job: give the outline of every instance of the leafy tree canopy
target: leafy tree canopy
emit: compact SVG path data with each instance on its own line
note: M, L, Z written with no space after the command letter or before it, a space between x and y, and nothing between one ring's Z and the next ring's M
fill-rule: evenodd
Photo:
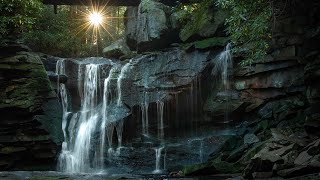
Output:
M271 19L273 10L271 4L272 0L202 0L202 1L189 5L182 5L178 6L177 11L182 28L181 33L188 38L193 33L197 32L199 27L208 19L208 9L212 5L219 6L217 7L226 10L229 14L225 22L227 35L229 35L234 45L233 53L239 53L243 54L245 58L240 64L245 65L252 63L257 59L263 58L269 48L268 42L270 41L271 35L270 21Z
M0 0L0 10L1 14L0 19L0 39L5 38L9 36L14 36L22 32L31 28L42 9L42 4L40 0Z
M246 59L242 63L243 65L250 64L257 59L263 58L267 51L269 47L268 43L271 37L270 20L272 16L272 8L270 0L217 0L217 5L222 8L230 11L230 16L226 19L227 30L231 37L233 42L237 47L234 51L241 51L245 53Z

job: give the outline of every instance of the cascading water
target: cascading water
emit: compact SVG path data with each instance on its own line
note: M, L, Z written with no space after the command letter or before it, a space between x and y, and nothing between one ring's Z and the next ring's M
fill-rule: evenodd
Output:
M69 113L68 110L68 98L66 89L65 84L59 82L59 78L58 77L57 86L57 92L60 96L62 107L63 112L62 117L62 129L64 137L64 141L62 144L62 153L60 154L59 161L59 167L58 167L61 171L64 167L64 160L73 161L72 157L70 157L68 152L67 150L68 146L67 135L67 128L66 130L67 122L67 118ZM62 58L62 60L58 60L56 66L56 74L59 75L65 75L65 62Z
M108 106L112 101L112 94L110 86L111 80L112 77L115 72L117 67L115 65L110 71L108 77L105 79L104 84L103 100L102 111L102 115L101 132L100 151L100 160L103 168L104 157L105 153L105 144L106 140L105 139L107 134L109 149L112 147L112 137L114 130L114 126L113 124L107 116L108 114Z
M203 147L204 149L203 145L204 147L203 143L204 144L203 140L200 140L199 154L199 157L200 163L203 163L204 160Z
M158 139L164 140L162 139L164 139L164 124L163 120L164 106L164 102L163 102L159 100L157 102L157 110L158 126Z
M219 75L220 73L222 83L225 89L228 89L229 87L229 82L230 76L229 69L233 67L233 65L231 51L232 46L231 43L228 43L225 48L224 51L219 54L215 59L215 65L212 71L213 76L214 75Z
M142 105L143 109L142 107L142 111L145 111L141 114L143 114L142 118L143 130L143 134L147 135L148 137L149 133L149 109L148 96L148 92L144 92L144 101Z
M83 102L82 105L81 110L79 113L79 117L76 123L74 122L75 133L69 131L69 136L73 138L70 138L65 138L65 140L61 154L59 158L59 167L61 171L72 173L83 172L89 172L93 168L97 168L102 164L92 162L90 155L97 156L99 149L95 147L93 140L94 140L94 133L96 132L96 128L99 122L99 112L97 112L97 105L98 85L99 87L98 80L99 66L97 65L91 64L86 66L86 72L84 80ZM73 139L73 141L69 140ZM94 161L97 162L97 160Z
M230 95L229 91L231 87L230 82L230 76L231 74L229 73L233 67L233 64L231 50L232 46L231 43L228 43L225 48L224 51L219 54L215 59L215 65L212 71L212 72L213 75L217 75L221 77L222 87L224 91L225 97L226 95L225 112L225 122L228 122L229 120L228 114L229 108L229 102L231 98Z
M162 149L163 151L164 147L158 147L160 148L155 148L156 163L155 164L156 167L154 171L153 172L154 174L158 174L162 172L161 165L161 157Z

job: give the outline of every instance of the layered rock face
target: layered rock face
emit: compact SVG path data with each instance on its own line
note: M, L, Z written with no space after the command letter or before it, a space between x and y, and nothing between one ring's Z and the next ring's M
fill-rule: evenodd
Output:
M232 137L211 154L208 162L203 164L185 168L186 174L194 175L199 174L242 173L247 178L268 178L279 176L287 178L320 172L319 159L318 145L319 139L319 114L318 97L319 86L315 79L318 77L319 50L315 44L320 43L318 25L319 13L312 13L317 7L315 2L292 4L285 10L285 14L278 20L273 30L274 36L269 54L263 59L258 60L249 66L234 66L231 82L233 87L229 95L222 89L213 89L205 106L206 115L212 118L224 112L215 107L224 107L228 104L229 119L242 123L236 126L238 135ZM234 57L234 64L243 58Z
M0 170L11 169L23 169L27 170L36 169L54 169L54 162L57 154L58 146L61 142L63 138L61 133L61 109L56 94L52 89L46 72L39 56L33 53L26 47L19 44L11 43L0 46L0 90L1 94L0 103L0 111L1 115L0 126Z

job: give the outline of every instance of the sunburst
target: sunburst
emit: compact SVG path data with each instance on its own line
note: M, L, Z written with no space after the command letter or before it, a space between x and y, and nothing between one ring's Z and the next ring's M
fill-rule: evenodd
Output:
M107 34L112 38L110 39L114 39L113 35L109 32L109 29L111 29L112 23L112 19L120 18L122 17L114 17L110 16L111 12L107 5L109 3L107 3L103 5L97 4L93 4L89 7L85 8L85 10L79 10L76 12L80 15L79 16L78 20L82 22L80 26L76 29L78 35L82 32L86 32L83 34L87 35L88 33L92 34L92 40L91 42L95 45L97 45L98 38L101 37L101 33L103 32L107 32Z

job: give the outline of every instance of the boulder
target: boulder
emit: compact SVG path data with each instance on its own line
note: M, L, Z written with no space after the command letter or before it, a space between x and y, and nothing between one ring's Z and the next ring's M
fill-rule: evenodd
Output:
M125 39L122 38L114 42L110 45L103 49L103 53L105 57L109 58L113 58L118 59L122 56L130 54L131 51L130 50L126 43Z
M219 9L215 6L214 2L213 2L209 4L202 4L202 7L203 6L201 10L205 12L198 13L194 13L190 19L186 24L181 27L181 30L179 34L181 40L185 42L186 41L193 41L200 38L201 39L216 36L221 36L225 35L221 30L224 26L225 19L228 17L228 13L226 11Z
M251 134L246 134L244 137L244 144L250 145L256 143L260 141L258 137L254 134L250 133Z
M171 8L161 3L154 0L142 0L139 7L129 7L124 15L127 17L125 24L125 29L126 39L127 43L131 50L136 50L139 52L151 51L168 47L172 42L178 42L177 35L171 26L169 17L171 13Z
M56 95L52 88L46 71L38 55L30 52L28 48L22 45L16 44L10 45L1 45L0 50L1 55L0 60L0 97L0 111L1 115L0 126L0 144L5 144L4 148L0 145L0 151L1 161L0 170L15 169L23 169L27 170L37 166L43 166L46 170L53 169L58 146L63 139L61 127L62 111ZM33 150L40 154L44 154L40 157L35 157ZM53 102L54 106L51 106Z
M130 62L125 65L126 69L122 68L122 77L123 81L121 82L122 90L121 95L124 103L132 107L146 101L149 103L155 102L159 100L166 100L171 99L173 95L182 91L185 87L192 86L193 82L197 81L197 77L202 73L209 64L207 57L208 57L208 52L200 52L196 51L192 53L186 53L179 49L172 49L172 50L160 53L154 53L147 55L145 55L131 59Z
M296 113L295 109L297 109L305 106L305 101L303 97L299 96L294 96L290 97L269 102L259 109L258 114L261 118L265 119L272 118L279 120L281 120L285 119L288 115Z
M255 172L268 172L269 175L272 174L273 169L275 164L282 164L284 163L284 159L282 157L292 150L294 146L293 144L288 146L282 146L281 148L274 150L273 149L276 144L269 143L252 158L249 165L246 168L244 172L244 176L246 177L253 178Z
M318 155L320 155L320 139L317 140L313 142L308 145L306 150L301 152L295 160L294 163L296 165L302 165L300 166L310 165L311 161L314 160L320 160L314 157L316 156L319 157Z

